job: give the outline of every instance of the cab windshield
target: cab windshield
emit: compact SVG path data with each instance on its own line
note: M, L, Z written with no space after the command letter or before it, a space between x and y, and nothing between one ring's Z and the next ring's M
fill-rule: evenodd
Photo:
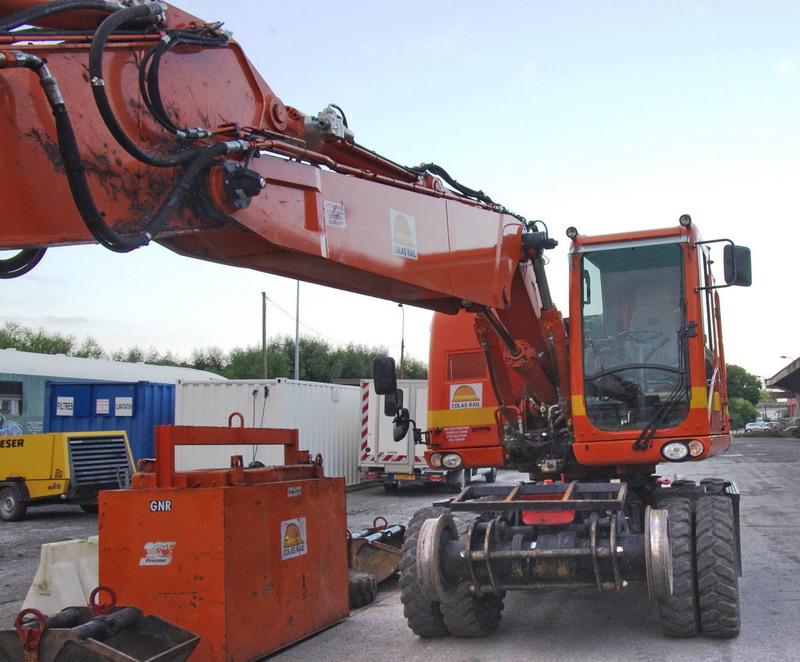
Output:
M689 410L689 382L687 374L687 361L683 256L678 244L658 244L590 251L583 255L582 300L584 388L587 416L594 426L607 430L641 429L653 434L657 428L673 427L683 421Z

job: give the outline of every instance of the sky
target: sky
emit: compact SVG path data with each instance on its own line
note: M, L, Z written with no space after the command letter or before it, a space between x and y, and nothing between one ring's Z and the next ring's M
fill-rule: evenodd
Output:
M721 289L726 359L761 377L769 377L800 355L795 269L799 214L800 2L579 1L403 2L276 3L242 0L233 3L187 0L177 5L203 19L224 21L266 82L285 103L312 115L334 102L343 108L358 142L406 166L435 161L461 182L530 219L543 219L560 246L549 254L548 274L556 303L566 315L567 226L589 235L675 225L681 213L690 213L705 239L729 238L753 251L753 287ZM261 343L262 291L268 296L268 335L294 335L296 281L180 257L154 244L124 256L93 246L51 249L36 269L20 279L0 282L0 323L13 319L26 326L95 339L108 351L137 345L188 356L193 348L216 346L226 350ZM339 344L385 345L397 359L403 336L407 354L426 361L430 312L307 284L300 285L300 331Z

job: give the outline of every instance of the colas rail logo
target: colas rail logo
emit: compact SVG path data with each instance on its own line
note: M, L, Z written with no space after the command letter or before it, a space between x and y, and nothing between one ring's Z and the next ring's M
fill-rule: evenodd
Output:
M281 558L286 559L307 554L306 531L306 518L298 518L281 522Z
M457 409L480 408L482 405L482 384L477 383L471 384L450 385L450 409Z
M404 258L418 260L415 221L415 217L395 210L390 210L390 218L392 234L392 251L394 255Z

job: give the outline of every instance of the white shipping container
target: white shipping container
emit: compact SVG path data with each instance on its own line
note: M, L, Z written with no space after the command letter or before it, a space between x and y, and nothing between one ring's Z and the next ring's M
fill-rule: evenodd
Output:
M243 415L245 427L298 429L300 449L323 455L325 476L343 476L348 486L359 482L358 462L360 387L299 381L279 378L268 380L233 380L214 382L177 381L175 419L176 425L227 426L229 417L235 411ZM189 446L176 448L176 469L183 470L229 467L231 455L242 455L245 465L255 460L268 466L283 464L283 446L249 446ZM240 425L237 416L233 425Z

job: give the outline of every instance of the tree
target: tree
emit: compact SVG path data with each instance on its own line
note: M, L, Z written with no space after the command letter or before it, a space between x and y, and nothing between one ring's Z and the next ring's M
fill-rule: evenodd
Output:
M224 376L230 379L261 379L263 376L263 360L261 348L254 345L243 348L236 347L228 354L228 363L224 371ZM268 364L269 362L269 351L268 353Z
M128 362L135 363L144 362L145 358L145 354L143 350L137 346L135 346L126 350L117 350L112 355L112 360L122 362Z
M221 348L217 347L208 347L210 348L197 349L193 350L190 361L191 367L200 370L210 371L218 374L222 374L227 364L227 357Z
M762 388L760 378L748 372L744 368L731 364L726 365L727 373L727 378L728 394L731 399L736 398L742 398L755 406L759 403Z
M90 336L87 336L81 343L78 349L74 352L74 356L85 358L92 358L99 359L106 358L105 352L96 340Z
M214 372L230 379L259 379L263 377L262 351L259 346L237 347L227 353L218 347L194 349L188 362L168 351L163 354L153 346L145 350L138 346L117 350L108 355L94 338L87 336L78 344L74 337L27 328L10 320L0 331L0 347L13 348L24 351L48 354L58 353L87 358L110 358L115 361L187 367ZM388 354L386 347L350 344L338 348L323 340L304 335L300 339L299 379L308 381L329 382L364 379L372 377L372 362L374 357ZM294 378L295 340L290 335L271 341L268 346L268 377ZM404 375L405 379L426 379L427 366L414 358L405 358Z
M404 358L404 379L420 379L424 380L427 379L428 373L428 367L423 361L412 358Z
M334 360L337 364L338 379L343 380L364 379L372 377L372 361L377 356L384 356L388 354L388 350L383 346L371 347L351 343L344 347L337 348L334 352Z
M743 398L739 397L731 397L729 403L729 413L731 421L731 429L736 430L744 428L747 423L755 420L758 416L758 411L754 404Z
M8 321L0 332L0 347L7 348L14 348L20 351L48 354L59 354L72 355L75 345L75 338L71 336L66 336L56 333L48 333L43 329L34 330L23 326L16 322Z

